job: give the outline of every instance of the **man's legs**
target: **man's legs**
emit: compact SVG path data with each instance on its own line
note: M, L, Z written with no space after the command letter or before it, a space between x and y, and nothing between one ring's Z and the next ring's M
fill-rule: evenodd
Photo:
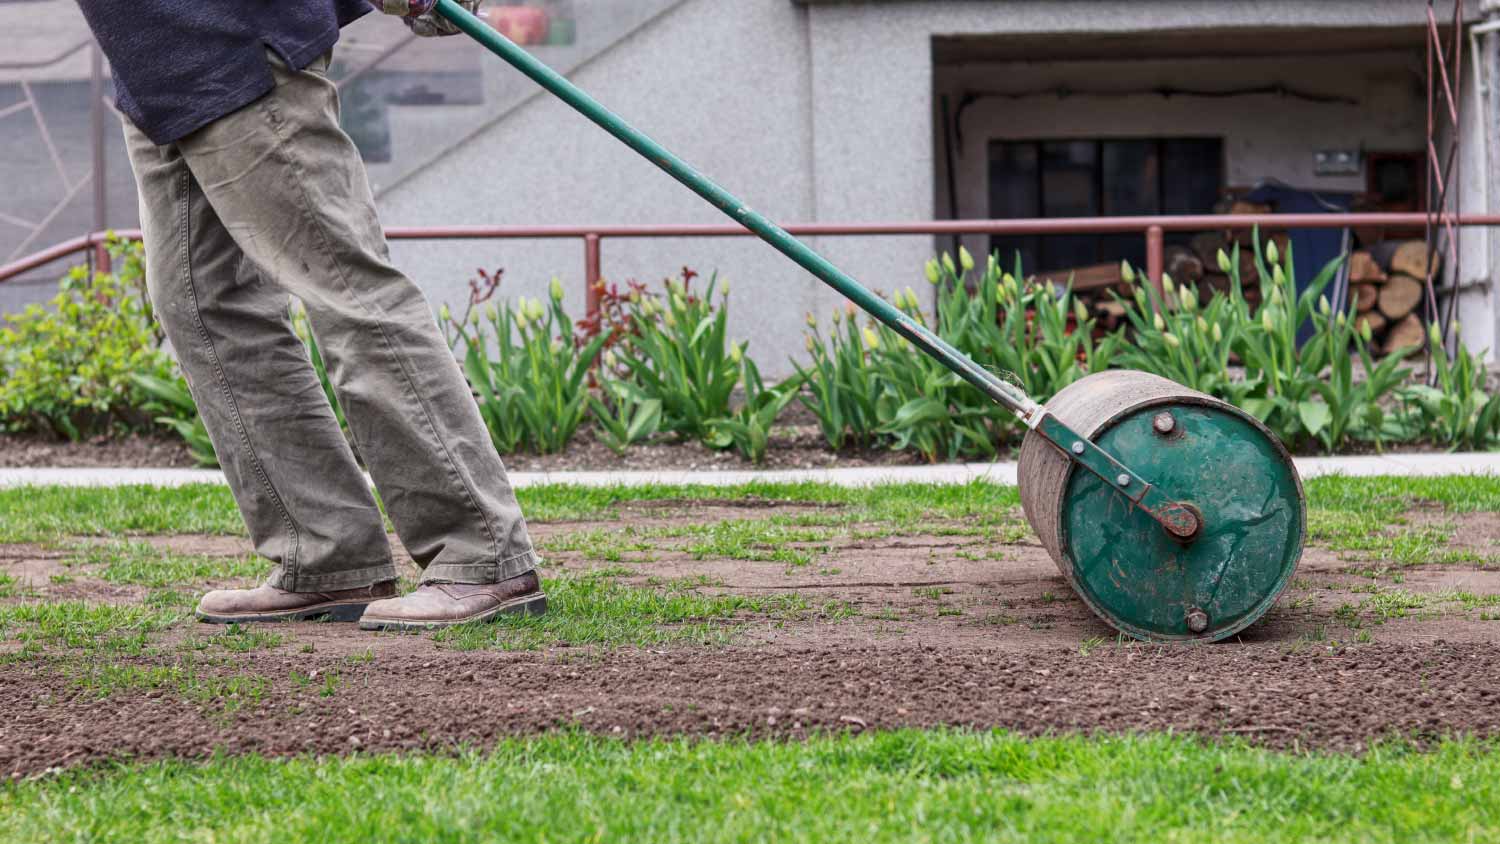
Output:
M233 239L262 276L302 300L329 364L329 373L356 442L406 548L425 570L424 582L479 585L534 578L535 555L516 499L464 378L419 288L392 266L363 165L353 144L339 127L337 92L318 62L304 72L275 67L277 87L259 101L180 140L176 146ZM473 608L487 603L465 597L450 600Z
M213 620L357 614L367 601L392 594L393 588L369 589L396 577L381 516L323 394L304 347L289 325L289 296L248 263L175 146L158 147L127 122L127 146L138 181L147 255L148 287L157 314L175 350L257 551L276 563L266 589L212 594L200 608ZM281 590L316 594L304 599L288 598Z

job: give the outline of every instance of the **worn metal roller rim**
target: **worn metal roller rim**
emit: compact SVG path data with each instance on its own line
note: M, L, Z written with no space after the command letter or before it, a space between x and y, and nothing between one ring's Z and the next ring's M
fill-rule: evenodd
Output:
M881 298L794 237L453 1L438 0L435 11L455 26L906 339L1020 418L1029 430L1023 445L1021 489L1027 515L1066 577L1092 609L1109 624L1130 635L1159 641L1210 640L1232 635L1262 616L1284 589L1300 555L1306 518L1300 483L1284 448L1256 421L1230 406L1145 373L1099 373L1064 389L1045 406L959 351L923 324ZM1205 460L1225 461L1229 454L1259 477L1277 479L1279 502L1275 517L1249 516L1241 496L1225 507L1205 486L1188 482L1184 468ZM1160 441L1145 449L1139 443L1143 394L1182 417L1185 448ZM1241 547L1220 553L1227 534L1256 535L1259 554ZM1088 411L1089 391L1101 391L1103 403ZM1218 576L1206 589L1202 588L1204 572ZM1178 594L1165 596L1162 590L1176 584Z

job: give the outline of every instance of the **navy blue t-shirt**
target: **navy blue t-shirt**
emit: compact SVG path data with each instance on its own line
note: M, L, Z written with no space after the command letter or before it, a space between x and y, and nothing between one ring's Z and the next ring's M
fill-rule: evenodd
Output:
M335 45L341 27L372 10L367 0L79 0L80 7L107 58L114 76L117 108L156 144L167 144L258 99L275 86L265 52L269 47L291 67L299 70Z

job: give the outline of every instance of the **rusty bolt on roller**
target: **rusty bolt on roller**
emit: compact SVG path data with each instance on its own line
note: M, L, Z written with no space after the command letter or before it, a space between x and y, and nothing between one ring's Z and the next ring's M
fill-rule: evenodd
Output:
M1209 617L1203 610L1195 608L1189 611L1186 616L1186 624L1189 631L1196 634L1204 632L1209 627Z
M1164 436L1169 435L1175 430L1175 418L1168 412L1161 412L1154 417L1153 423L1153 427L1157 434Z

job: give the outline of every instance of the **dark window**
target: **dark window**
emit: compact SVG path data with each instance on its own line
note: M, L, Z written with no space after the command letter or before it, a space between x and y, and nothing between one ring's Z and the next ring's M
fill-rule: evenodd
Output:
M989 146L989 205L992 218L1041 218L1210 213L1223 185L1223 139L1182 138L1063 141L992 141ZM1122 260L1144 264L1144 237L1133 233L1116 235L1009 236L991 238L991 249L999 251L1003 265L1009 267L1018 253L1027 272L1053 271ZM1185 242L1186 234L1168 238L1169 242Z

